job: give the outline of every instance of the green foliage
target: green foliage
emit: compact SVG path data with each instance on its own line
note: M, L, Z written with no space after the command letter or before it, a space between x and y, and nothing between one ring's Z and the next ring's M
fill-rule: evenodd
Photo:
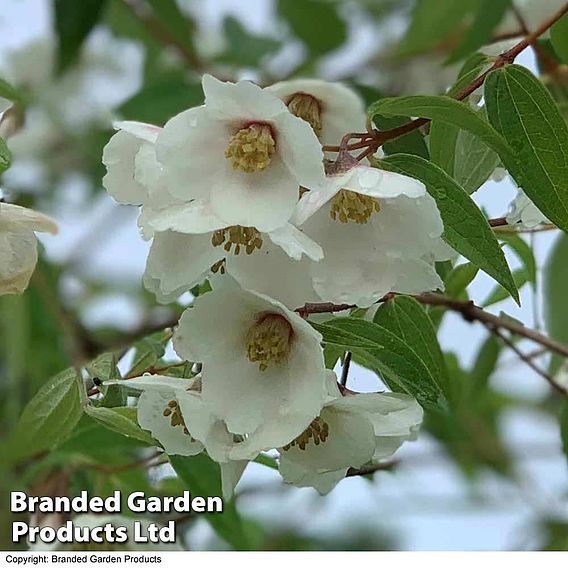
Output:
M503 344L493 334L489 334L477 353L475 363L471 372L471 379L475 388L483 389L487 387L489 379L495 370L501 353L503 348Z
M13 102L21 102L23 97L19 90L4 79L0 78L0 96Z
M98 21L103 9L106 0L83 0L79 3L74 0L53 0L55 34L56 33L58 40L58 68L60 72L65 70L77 60L82 45L85 40Z
M165 74L147 83L144 88L130 99L121 105L118 111L125 120L135 120L162 125L171 117L188 108L202 104L204 96L200 83L186 79L185 75L177 72Z
M430 49L442 44L459 30L463 22L472 12L478 4L477 0L465 0L458 2L454 0L423 0L415 3L410 26L398 49L398 54L407 56Z
M231 16L227 16L224 21L224 31L227 42L227 48L224 54L219 57L219 62L238 65L245 67L256 67L260 65L262 60L275 52L280 48L281 43L267 36L254 35L247 31L237 19Z
M69 435L80 419L82 412L78 382L77 371L73 367L57 375L46 382L25 407L12 435L11 440L11 459L22 459L55 447Z
M454 62L459 60L468 55L477 49L488 43L491 38L492 33L502 20L511 4L511 0L481 0L475 14L473 22L469 29L459 44L454 50L451 55L448 62Z
M220 496L222 494L221 487L221 475L220 466L203 453L195 456L170 456L170 463L191 494L206 497ZM211 525L218 535L238 550L246 550L251 548L250 537L246 530L246 526L244 521L237 511L234 501L230 502L225 501L223 513L210 513L203 515Z
M412 348L427 366L437 385L445 389L448 380L446 367L433 324L425 310L418 302L410 297L398 296L379 307L373 320L377 324L390 331Z
M10 167L12 158L11 153L7 146L5 141L0 137L0 174L7 170Z
M549 336L563 343L568 344L568 304L566 300L566 292L568 288L568 239L567 235L561 235L556 241L544 268L543 281L544 316L547 332ZM554 356L551 362L551 372L555 372L563 361L558 356Z
M324 344L340 347L345 351L353 352L357 360L369 368L377 372L393 391L411 394L423 405L429 407L439 404L443 397L443 386L440 382L440 369L437 363L432 365L433 358L429 356L426 360L422 359L423 348L419 347L419 352L402 337L415 337L415 331L406 329L407 323L401 323L397 329L401 337L381 325L356 318L337 318L322 324L312 324L323 336ZM431 340L431 330L422 317L422 336Z
M130 407L123 407L109 408L101 406L97 407L88 404L85 408L86 414L107 428L125 436L139 440L149 445L158 445L154 439L138 425L136 414L136 408Z
M456 182L437 166L418 157L400 154L389 157L379 163L386 169L414 177L424 183L430 195L436 200L444 225L444 240L458 252L505 287L518 303L518 292L503 253L485 217L467 194Z
M404 135L389 141L383 145L383 149L386 155L401 153L406 153L416 155L428 159L429 157L429 151L422 135L419 130L415 130ZM386 117L377 114L371 118L375 125L382 130L386 130L400 126L411 120L407 117Z
M518 183L541 211L554 223L565 231L568 231L568 128L549 92L540 81L525 68L517 65L511 65L491 73L485 84L485 95L489 119L492 124L506 139L518 157L518 165L510 171Z
M295 0L277 0L278 11L288 24L294 35L304 43L313 57L318 57L336 49L344 43L347 37L347 25L339 15L336 8L332 3L321 0L304 0L300 3Z
M368 108L368 116L372 117L376 114L382 114L388 116L409 115L439 121L450 124L474 134L499 155L505 164L516 164L516 159L513 151L504 138L475 112L468 105L446 96L405 96L407 97L386 98L375 102Z
M134 351L135 350L132 364L128 374L130 376L136 376L145 372L150 368L154 366L165 353L165 347L171 336L169 332L160 331L154 334L147 336L133 344Z
M557 55L561 58L564 63L568 63L568 15L564 15L551 29L550 34L552 44Z

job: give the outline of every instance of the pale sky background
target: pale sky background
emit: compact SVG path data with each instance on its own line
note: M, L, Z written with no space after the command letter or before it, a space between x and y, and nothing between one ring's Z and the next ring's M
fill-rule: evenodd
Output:
M475 487L475 493L483 496L484 504L470 500L471 491L453 464L444 458L439 445L425 435L417 442L405 445L398 455L402 462L395 474L378 473L373 483L357 478L345 479L328 497L320 498L314 490L284 487L275 472L253 464L238 488L247 494L239 500L242 513L277 526L288 527L315 534L341 534L364 527L367 531L384 530L398 538L401 549L420 550L488 550L517 548L531 545L531 522L545 513L568 516L566 461L561 452L558 426L548 417L518 410L504 414L503 425L508 444L521 459L520 489L489 474ZM84 182L72 174L60 190L68 199L62 210L51 212L61 224L60 236L42 238L49 255L56 259L79 258L81 269L117 281L139 281L143 272L148 245L137 236L136 210L118 206L105 195L92 211L81 207ZM4 0L0 18L0 67L5 65L11 51L50 34L50 3L45 0ZM205 28L212 30L203 40L215 43L215 31L226 13L234 13L251 29L264 32L275 24L271 0L209 0L205 2L186 0L181 3L188 6ZM357 33L345 50L325 61L322 66L325 76L331 78L341 75L346 66L364 59L375 47L376 38L369 24L354 11L349 17ZM441 340L444 349L456 352L467 367L486 333L480 326L468 324L456 316L447 315L442 329ZM502 356L503 369L495 383L503 390L531 399L543 397L547 390L542 380L516 361L510 352ZM97 325L116 320L126 329L136 324L140 309L129 297L119 292L110 299L92 304L83 316L90 325ZM136 91L141 58L138 47L131 45L124 52L129 64L121 85L101 82L106 87L97 105L102 109ZM504 215L515 190L509 180L500 183L488 182L476 195L476 200L492 217ZM497 305L492 311L505 310L513 316L533 326L535 309L527 287L519 309L510 300ZM349 385L353 390L370 391L377 389L376 376L362 369L352 369ZM5 174L6 186L14 179L30 178L41 189L41 173L26 163ZM471 288L471 297L480 302L494 286L490 278L480 275ZM535 236L537 260L542 264L555 236L551 232ZM206 545L210 530L204 522L191 533L191 542L194 548ZM102 235L100 229L110 227L95 249L84 250L92 234ZM533 55L527 51L517 62L534 69ZM90 43L95 47L105 44L105 37L96 34ZM286 57L295 57L294 47ZM74 284L71 280L68 287L72 294ZM517 266L516 259L511 258L512 268Z

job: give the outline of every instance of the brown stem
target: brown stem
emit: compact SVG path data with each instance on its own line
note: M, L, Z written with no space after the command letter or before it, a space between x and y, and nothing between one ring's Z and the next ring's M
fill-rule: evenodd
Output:
M536 40L556 23L564 14L568 13L568 1L564 6L548 19L544 22L533 32L529 34L510 49L499 55L495 60L492 67L478 77L458 93L454 98L460 101L464 100L482 86L490 73L508 64L513 63L517 56L528 47L536 44ZM419 118L400 126L386 131L374 131L374 139L367 144L368 148L357 157L357 160L361 160L377 151L385 142L398 138L415 130L429 123L431 119Z
M564 397L568 397L568 390L556 382L553 377L546 372L537 365L534 362L530 356L522 352L512 340L497 327L488 326L488 329L498 337L527 365L540 376L546 380L552 388L561 393Z
M472 302L459 301L436 293L426 293L413 296L420 304L445 308L460 313L465 320L469 322L479 321L485 325L494 328L507 330L513 334L526 338L564 357L568 357L568 346L561 343L521 324L511 319L506 319L487 312L477 306ZM316 313L331 313L354 309L356 305L327 303L314 303L305 305L295 310L304 317ZM378 301L384 303L397 295L391 292Z
M352 353L348 350L345 354L345 356L343 364L341 377L339 382L341 386L346 386L347 381L352 357Z
M187 65L196 71L203 71L203 65L191 50L174 36L169 31L154 15L152 8L146 4L145 0L123 0L125 4L151 35L160 42L171 47L177 52Z

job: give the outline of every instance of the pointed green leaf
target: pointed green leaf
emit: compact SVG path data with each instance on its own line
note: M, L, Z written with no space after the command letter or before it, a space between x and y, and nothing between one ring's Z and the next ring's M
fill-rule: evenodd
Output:
M357 318L335 318L323 324L311 323L323 336L325 345L331 344L353 352L359 355L368 367L379 373L383 379L393 391L405 393L412 395L423 405L437 405L443 396L442 388L436 381L427 365L413 347L387 329L377 324Z
M568 128L547 88L526 68L516 65L509 65L490 74L485 83L485 96L489 120L506 139L518 157L518 168L510 169L512 175L520 186L545 216L562 229L568 232Z
M378 308L373 321L377 324L390 331L407 344L411 346L427 367L438 385L444 390L447 383L447 373L444 359L438 341L435 329L425 309L413 298L406 296L398 296L388 301Z
M85 409L86 414L109 429L125 436L139 440L149 445L154 446L158 445L149 433L145 431L138 425L135 407L120 407L112 408L102 407L97 407L89 405Z
M550 35L552 44L556 53L564 63L568 64L568 14L566 14L558 21L553 25L550 31Z
M72 368L66 370L47 381L25 407L12 435L12 453L18 460L55 447L67 437L81 418L82 412L77 381L76 370Z

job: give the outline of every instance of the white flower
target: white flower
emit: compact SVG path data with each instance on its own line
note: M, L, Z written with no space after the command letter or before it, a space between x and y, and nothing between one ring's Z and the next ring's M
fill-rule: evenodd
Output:
M366 308L388 292L415 293L441 288L443 284L434 268L434 261L441 249L442 221L434 199L426 193L424 185L413 178L365 166L358 165L346 172L328 176L329 186L325 191L311 191L304 194L299 204L296 219L306 234L322 246L325 256L322 261L310 264L313 286L322 300L331 302L356 304Z
M322 248L292 225L288 224L270 233L262 233L253 228L233 227L219 229L202 234L183 234L183 232L167 231L155 232L144 276L144 283L147 289L155 293L160 302L169 302L213 274L231 274L244 288L269 295L294 308L316 298L304 297L305 289L303 283L310 280L300 260L304 255L315 261L323 257ZM184 224L172 223L174 227L183 230ZM183 208L179 208L180 217L184 215ZM301 304L294 304L297 299ZM300 279L294 280L295 275Z
M508 225L515 225L519 224L523 227L530 229L544 223L551 223L548 219L536 206L523 191L524 190L519 189L515 197L509 207L509 211L506 218Z
M0 97L0 113L1 113L9 109L12 105L12 101L9 100L3 97Z
M212 214L223 221L223 226L255 227L258 231L267 232L283 226L292 216L298 196L298 187L318 188L323 180L323 154L320 143L309 125L291 114L284 103L272 94L249 82L224 83L206 74L203 78L205 105L182 112L167 123L157 139L156 150L158 159L163 166L169 189L175 196L186 202L197 200L210 207Z
M284 445L301 433L319 413L326 397L325 372L320 335L305 321L278 302L259 294L243 290L234 285L228 284L196 299L194 307L185 311L174 334L174 347L180 358L203 363L202 380L202 400L212 413L226 424L228 431L245 439L230 451L230 459L250 459L261 451Z
M50 218L42 214L20 206L0 202L0 294L20 294L26 289L37 262L37 240L34 232L45 232L56 234L58 230L56 223Z
M339 83L333 83L315 79L297 79L277 83L265 89L282 99L293 114L303 119L311 125L323 145L338 145L345 134L352 132L366 132L366 115L362 100L354 91Z
M223 497L229 500L248 463L248 460L230 460L229 455L230 451L237 443L221 421L212 415L207 406L202 403L200 390L201 380L199 376L192 379L185 379L156 375L146 375L126 381L110 381L105 384L115 384L143 391L137 403L137 413L139 425L150 433L162 446L168 455L194 456L206 449L210 457L219 463L221 471Z
M329 398L319 415L302 434L292 442L280 449L280 472L285 482L301 487L310 486L315 488L322 494L328 493L346 474L350 467L357 468L371 461L383 459L392 455L405 440L415 439L423 414L422 408L412 397L403 394L387 393L349 394L341 396L334 373L329 372L328 379Z

